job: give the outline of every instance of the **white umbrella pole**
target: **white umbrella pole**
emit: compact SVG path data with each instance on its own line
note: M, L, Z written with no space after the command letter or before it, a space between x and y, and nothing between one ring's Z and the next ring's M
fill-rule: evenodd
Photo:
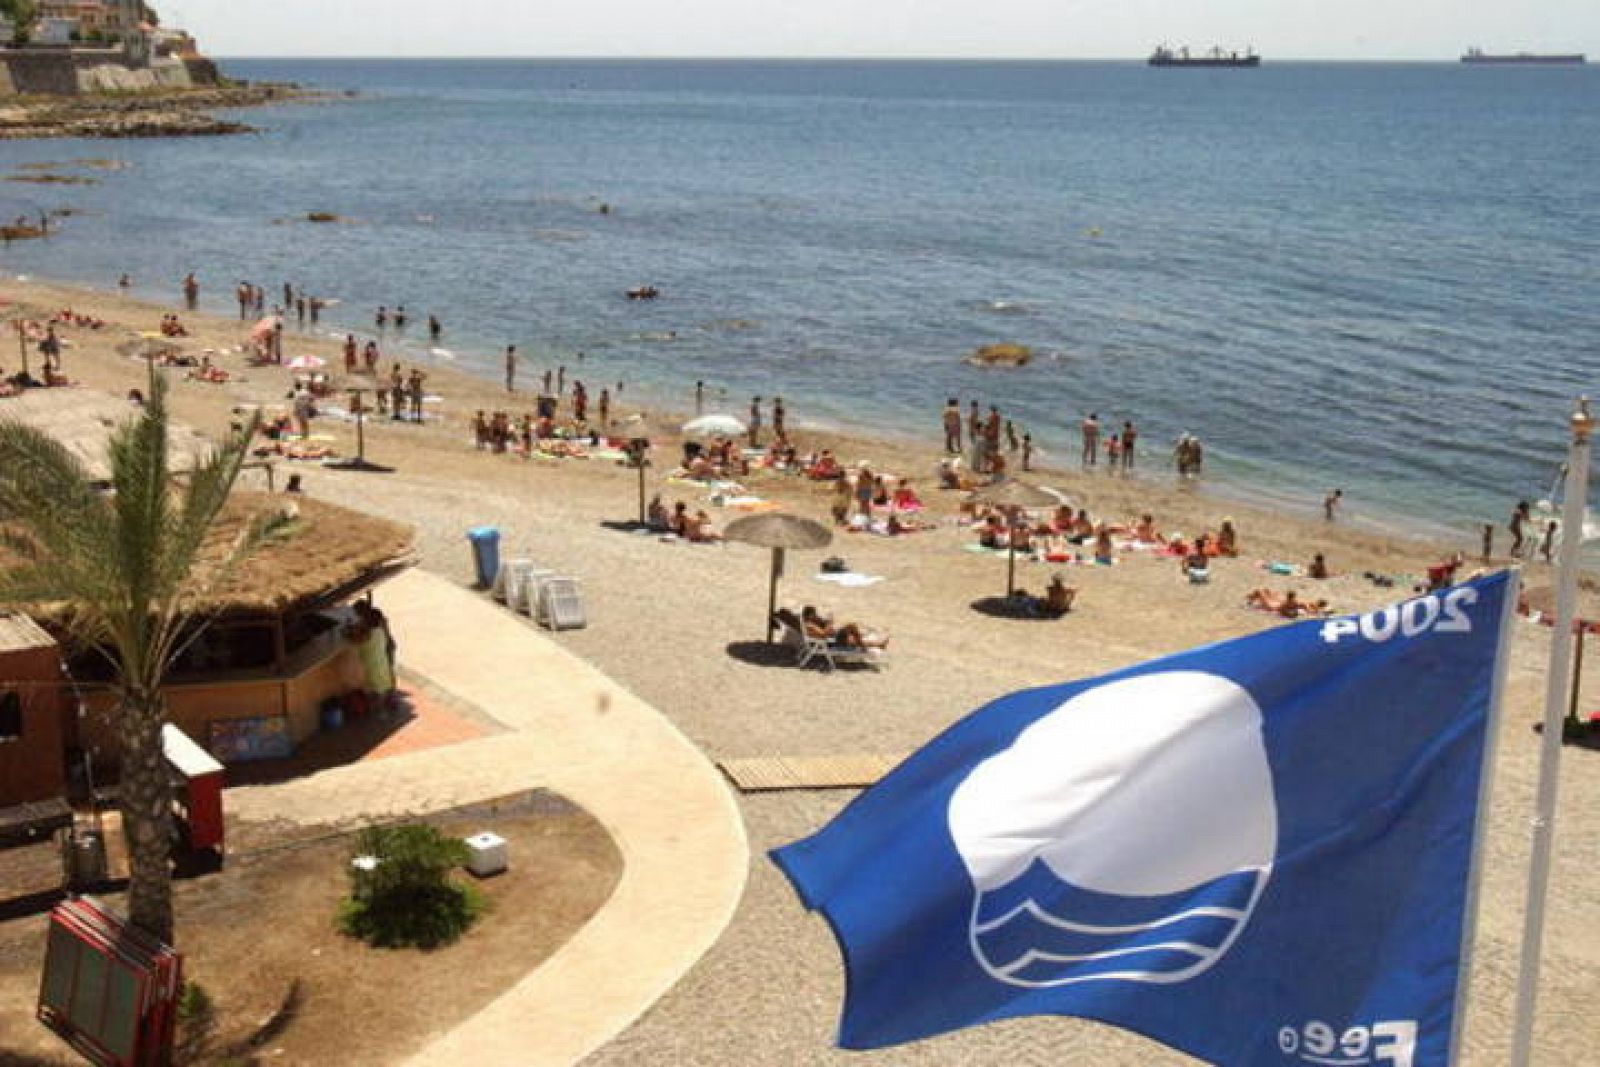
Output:
M1556 809L1559 769L1572 644L1570 639L1575 615L1577 582L1590 460L1592 423L1586 398L1581 398L1570 420L1572 435L1565 492L1561 546L1557 563L1555 620L1547 682L1540 765L1511 1056L1512 1067L1526 1067L1530 1063Z

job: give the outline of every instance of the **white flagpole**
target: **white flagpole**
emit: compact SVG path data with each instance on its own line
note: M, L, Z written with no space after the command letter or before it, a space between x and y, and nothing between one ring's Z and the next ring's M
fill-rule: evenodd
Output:
M1586 397L1579 400L1570 422L1572 434L1563 507L1561 542L1556 575L1556 617L1552 640L1526 906L1511 1058L1512 1067L1527 1067L1530 1061L1535 1015L1558 786L1559 759L1562 749L1580 554L1582 543L1593 424Z
M1514 621L1521 588L1521 568L1514 565L1509 571L1505 590L1487 718L1468 880L1449 1056L1452 1067L1460 1062L1464 1052L1464 1041L1473 955L1479 911L1479 898L1489 804L1502 718L1503 693L1510 662Z

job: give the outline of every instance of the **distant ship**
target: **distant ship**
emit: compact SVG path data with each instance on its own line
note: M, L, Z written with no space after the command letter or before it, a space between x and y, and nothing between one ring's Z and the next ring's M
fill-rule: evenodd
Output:
M1226 52L1219 47L1214 47L1209 52L1193 57L1187 47L1175 50L1163 45L1156 48L1149 58L1148 65L1160 67L1259 67L1261 60L1251 48L1242 54L1238 52Z
M1551 54L1521 52L1505 54L1489 54L1474 46L1459 58L1462 63L1473 64L1485 64L1580 65L1586 63L1586 57L1583 53Z

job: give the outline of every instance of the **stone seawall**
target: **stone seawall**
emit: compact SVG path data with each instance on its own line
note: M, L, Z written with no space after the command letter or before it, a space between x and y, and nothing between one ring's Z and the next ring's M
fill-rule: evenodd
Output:
M0 94L20 94L69 96L83 93L133 91L217 84L216 66L208 60L156 59L149 67L129 68L119 50L30 49L26 50L6 50L0 57Z
M77 65L72 54L65 50L28 50L9 52L0 60L6 69L10 91L17 94L42 95L74 95L78 93Z

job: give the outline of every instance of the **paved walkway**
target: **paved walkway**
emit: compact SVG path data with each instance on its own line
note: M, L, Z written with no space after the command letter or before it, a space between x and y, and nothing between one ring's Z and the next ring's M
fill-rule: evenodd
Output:
M621 878L610 900L558 952L457 1029L440 1036L411 1061L416 1064L561 1065L574 1063L624 1029L677 981L720 936L738 905L748 872L748 848L738 806L718 772L670 722L640 699L487 599L430 573L412 570L382 587L380 601L392 624L404 666L439 688L494 715L510 732L455 745L331 770L275 786L229 790L230 811L242 818L298 819L308 823L431 812L541 786L573 800L604 825L624 857ZM533 856L518 856L513 842L512 862L537 862Z

